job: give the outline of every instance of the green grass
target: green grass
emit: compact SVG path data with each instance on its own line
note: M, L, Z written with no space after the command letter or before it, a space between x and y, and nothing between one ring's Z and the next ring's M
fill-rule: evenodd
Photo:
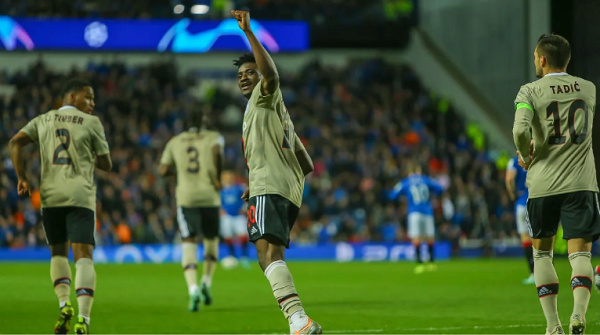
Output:
M437 272L415 275L412 271L415 264L403 262L392 263L388 262L367 263L289 262L300 297L308 314L322 325L325 333L336 334L348 333L375 334L406 333L544 333L545 322L534 286L522 285L521 281L526 275L526 265L522 259L489 259L485 260L455 260L439 263ZM273 297L267 280L255 264L249 271L239 268L228 271L218 268L213 283L213 306L203 307L199 313L187 313L187 290L180 266L176 264L113 265L101 264L96 266L98 281L90 331L94 333L277 333L282 334L288 331L288 326ZM49 263L1 263L0 268L0 333L50 333L58 313L58 305L49 276ZM555 259L561 285L559 309L563 323L567 323L572 307L572 294L569 286L570 268L567 259ZM600 333L595 310L600 296L592 291L587 333Z

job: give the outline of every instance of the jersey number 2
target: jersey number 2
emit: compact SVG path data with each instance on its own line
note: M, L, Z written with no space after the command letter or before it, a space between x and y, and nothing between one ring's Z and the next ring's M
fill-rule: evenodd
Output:
M199 154L197 149L193 147L188 147L187 152L189 155L189 164L187 170L190 173L198 173L200 169L200 165L198 160Z
M68 150L71 140L69 131L66 129L57 129L54 136L58 137L61 142L56 148L54 152L53 159L53 164L58 165L72 165L72 160L68 157L59 157L60 152ZM62 137L66 138L63 142Z
M582 100L579 99L572 102L569 108L568 115L568 126L570 138L573 144L581 144L584 142L587 135L588 127L588 105ZM560 145L566 143L566 137L561 135L561 125L559 111L558 101L554 101L546 109L548 119L551 115L554 119L554 135L549 135L549 145ZM575 115L578 110L582 110L584 113L584 125L581 134L577 134L577 130L575 128Z

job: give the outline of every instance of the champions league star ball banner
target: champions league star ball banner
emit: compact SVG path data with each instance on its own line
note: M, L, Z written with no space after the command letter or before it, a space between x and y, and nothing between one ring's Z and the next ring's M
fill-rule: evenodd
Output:
M211 51L250 51L251 49L245 35L234 18L217 21L195 21L187 18L175 20L64 19L49 19L15 18L0 15L0 50L18 50L39 51L43 50L66 51L130 51L188 53L203 53ZM269 52L299 52L309 49L309 33L307 23L299 21L261 21L251 20L251 26L257 38Z
M337 261L341 262L356 261L412 261L415 257L415 250L411 243L400 243L380 244L368 243L362 244L336 243L338 244L314 245L292 245L286 252L286 260L311 261ZM94 252L94 262L99 263L159 263L180 262L181 256L181 247L177 244L165 244L161 245L132 245L110 246L97 246ZM0 248L0 261L50 261L50 253L47 247L16 249ZM438 242L435 246L435 260L450 259L450 245L446 242ZM222 257L229 254L225 245L221 245L219 253ZM250 247L250 258L256 259L255 249ZM201 245L198 251L198 259L202 259L203 251ZM426 246L421 251L424 257L428 257Z

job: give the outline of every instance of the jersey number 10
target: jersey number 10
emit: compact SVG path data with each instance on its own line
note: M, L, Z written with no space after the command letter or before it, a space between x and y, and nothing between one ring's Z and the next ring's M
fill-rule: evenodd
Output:
M570 139L573 144L581 144L584 142L587 135L588 127L588 105L582 100L579 99L572 102L569 108L567 121ZM548 145L563 145L566 141L566 137L561 135L561 120L560 118L558 101L554 101L546 109L548 119L551 115L554 119L554 135L550 135L548 139L549 140ZM584 113L584 125L581 134L577 134L577 130L575 128L575 115L578 110L582 110Z

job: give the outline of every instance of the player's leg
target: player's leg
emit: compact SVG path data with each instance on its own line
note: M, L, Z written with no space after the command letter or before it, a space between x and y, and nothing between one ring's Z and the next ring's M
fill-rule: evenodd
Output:
M58 299L60 311L58 319L55 324L54 328L55 334L66 334L70 329L70 321L74 314L74 309L71 304L70 300L71 284L72 275L68 259L69 248L65 217L63 208L47 208L42 210L42 218L46 239L50 247L51 256L50 267L50 273L55 293Z
M517 232L519 233L523 248L526 261L528 265L529 271L529 277L522 281L525 284L535 284L533 272L534 261L533 260L533 252L532 243L527 224L527 213L526 206L522 205L515 205L515 215L517 228Z
M234 217L228 214L224 214L220 219L220 230L223 237L226 245L229 252L230 257L236 258L235 254L234 235L235 237L234 230Z
M276 195L265 195L251 198L249 202L248 219L248 229L251 240L255 242L259 264L270 283L273 293L281 309L289 324L291 334L321 334L321 327L307 316L305 312L295 287L291 273L288 268L284 257L285 249L289 244L289 233L298 214L298 208L286 199Z
M75 287L78 304L78 315L77 322L74 327L74 331L78 334L88 334L92 307L95 293L96 281L96 274L93 262L93 252L95 244L94 236L96 216L95 218L95 212L87 208L73 207L69 207L69 211L67 214L67 228L75 263L76 272L75 275Z
M200 300L200 290L198 284L197 266L198 268L197 249L198 247L196 238L199 227L199 222L200 218L199 209L195 208L190 208L178 207L177 212L177 220L182 240L182 259L181 259L184 276L188 288L189 300L188 310L194 312L199 310Z
M432 271L436 269L435 265L433 264L435 259L434 251L435 237L435 228L434 219L432 215L423 215L424 225L425 223L424 236L424 240L427 242L429 258L428 271Z
M527 209L530 227L532 232L533 257L534 261L534 278L540 303L547 321L547 327L546 332L551 333L559 327L562 329L557 308L557 297L559 290L559 281L553 263L553 245L560 214L560 204L562 201L562 195L554 196L529 199L527 203Z
M568 240L568 246L569 260L572 267L571 286L573 291L574 305L573 312L570 319L570 332L573 334L581 334L585 332L585 318L590 298L593 275L594 273L591 261L591 251L592 243L597 239L600 232L600 226L598 221L600 218L600 208L596 192L574 192L569 194L562 207L561 220L563 227L564 238Z
M218 206L213 208L201 208L201 225L204 237L203 241L204 249L204 253L203 272L201 280L202 285L201 292L204 298L205 305L210 305L212 302L212 298L210 294L210 288L212 284L212 279L217 266L219 242L219 210Z
M235 216L234 219L235 228L234 231L238 241L240 245L241 251L240 263L244 268L249 269L250 265L248 257L248 235L246 227L246 218L243 216Z
M415 259L417 263L417 268L414 270L416 271L422 263L421 247L421 241L420 236L421 238L420 227L420 213L409 213L407 219L407 235L411 241L413 245L415 252Z

